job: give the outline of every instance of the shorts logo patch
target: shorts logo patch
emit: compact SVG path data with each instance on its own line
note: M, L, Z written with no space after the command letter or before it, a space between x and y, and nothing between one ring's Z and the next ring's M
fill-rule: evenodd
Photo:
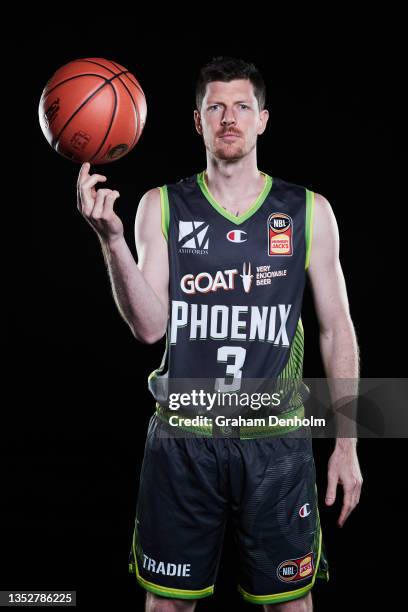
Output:
M300 561L299 572L299 578L304 578L310 576L313 572L313 553L311 553L306 556Z
M310 576L313 572L313 551L303 557L296 559L286 560L281 563L280 564L277 569L277 577L284 582L296 582L304 579Z
M293 256L293 222L291 217L285 213L274 212L268 218L267 226L268 238L268 256Z
M302 518L304 518L311 514L310 505L310 503L306 503L300 508L299 512L299 516Z
M279 566L277 570L277 575L280 580L287 582L294 580L298 574L298 566L294 561L289 560L282 562Z
M151 572L169 576L177 576L190 577L191 564L187 563L175 563L160 561L154 559L149 557L143 553L143 567L147 572Z

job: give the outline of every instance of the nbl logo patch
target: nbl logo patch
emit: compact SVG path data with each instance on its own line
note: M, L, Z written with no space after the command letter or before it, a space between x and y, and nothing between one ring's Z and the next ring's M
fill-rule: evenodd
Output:
M274 212L268 218L267 226L268 238L268 256L289 256L293 255L293 222L291 217L284 213Z
M312 551L303 557L296 559L285 560L277 567L277 577L284 582L296 582L304 579L313 574L314 566L313 561L314 555Z

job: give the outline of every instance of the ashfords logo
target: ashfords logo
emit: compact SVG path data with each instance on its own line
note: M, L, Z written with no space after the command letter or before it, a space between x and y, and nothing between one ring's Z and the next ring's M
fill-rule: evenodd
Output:
M208 235L209 225L202 221L179 221L179 234L178 239L179 251L180 253L203 254L208 254L209 243L209 239Z

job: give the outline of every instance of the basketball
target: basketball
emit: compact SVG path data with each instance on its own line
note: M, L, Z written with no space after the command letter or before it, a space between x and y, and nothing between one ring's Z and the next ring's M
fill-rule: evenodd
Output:
M122 157L131 151L140 138L146 121L147 107L144 93L137 79L124 67L116 62L100 58L86 58L71 61L57 70L45 85L39 104L39 119L41 128L47 140L56 152L73 162L99 164L109 163Z

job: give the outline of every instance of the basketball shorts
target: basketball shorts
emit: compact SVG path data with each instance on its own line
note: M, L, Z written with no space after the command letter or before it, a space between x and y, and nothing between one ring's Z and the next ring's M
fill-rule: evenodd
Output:
M141 470L134 528L128 570L135 574L139 584L146 590L167 598L198 599L211 595L214 590L221 554L226 520L230 521L237 551L237 588L245 600L258 604L283 602L305 596L318 578L329 579L329 571L319 516L315 468L311 438L286 436L248 439L212 437L169 437L164 430L170 427L155 414L150 418Z

